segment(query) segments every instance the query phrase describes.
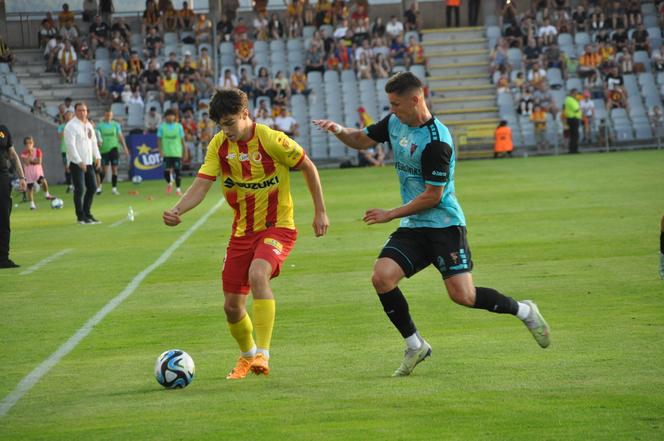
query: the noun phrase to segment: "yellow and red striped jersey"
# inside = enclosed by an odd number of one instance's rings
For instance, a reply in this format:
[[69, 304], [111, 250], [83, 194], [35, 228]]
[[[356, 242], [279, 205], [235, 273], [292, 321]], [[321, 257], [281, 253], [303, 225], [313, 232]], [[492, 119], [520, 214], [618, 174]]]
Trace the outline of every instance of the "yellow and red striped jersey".
[[261, 124], [254, 124], [252, 138], [246, 142], [231, 142], [221, 130], [209, 143], [205, 160], [198, 173], [199, 178], [214, 180], [220, 175], [224, 195], [235, 214], [232, 231], [233, 235], [239, 237], [261, 231], [273, 226], [294, 229], [293, 204], [289, 181], [289, 170], [299, 165], [306, 156], [303, 148], [283, 133]]

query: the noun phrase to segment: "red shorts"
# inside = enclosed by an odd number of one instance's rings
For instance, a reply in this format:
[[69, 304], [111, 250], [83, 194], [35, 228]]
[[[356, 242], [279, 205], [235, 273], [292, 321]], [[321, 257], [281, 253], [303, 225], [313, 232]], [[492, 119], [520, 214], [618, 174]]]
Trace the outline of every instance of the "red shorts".
[[224, 292], [239, 294], [248, 294], [250, 289], [248, 274], [249, 268], [254, 259], [264, 259], [272, 265], [272, 278], [278, 276], [283, 263], [295, 244], [298, 231], [286, 228], [271, 227], [263, 231], [246, 236], [238, 237], [233, 236], [228, 245], [222, 271], [222, 283]]

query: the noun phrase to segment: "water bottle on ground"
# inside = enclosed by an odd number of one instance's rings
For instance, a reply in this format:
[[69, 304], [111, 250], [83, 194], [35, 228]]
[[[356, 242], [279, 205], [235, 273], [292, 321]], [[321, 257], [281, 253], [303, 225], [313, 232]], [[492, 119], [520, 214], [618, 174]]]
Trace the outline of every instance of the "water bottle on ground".
[[132, 207], [130, 206], [128, 210], [127, 219], [132, 222], [133, 222], [135, 217], [134, 215], [134, 211]]

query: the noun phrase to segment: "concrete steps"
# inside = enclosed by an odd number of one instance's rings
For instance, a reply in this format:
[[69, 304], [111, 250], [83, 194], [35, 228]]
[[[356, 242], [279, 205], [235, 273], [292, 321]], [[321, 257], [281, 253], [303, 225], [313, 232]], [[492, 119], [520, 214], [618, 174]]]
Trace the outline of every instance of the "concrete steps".
[[428, 82], [432, 96], [431, 100], [432, 110], [454, 133], [460, 158], [492, 157], [493, 134], [499, 118], [496, 102], [495, 86], [491, 84], [488, 72], [489, 54], [483, 27], [426, 30], [423, 33], [423, 45], [428, 58], [430, 75]]

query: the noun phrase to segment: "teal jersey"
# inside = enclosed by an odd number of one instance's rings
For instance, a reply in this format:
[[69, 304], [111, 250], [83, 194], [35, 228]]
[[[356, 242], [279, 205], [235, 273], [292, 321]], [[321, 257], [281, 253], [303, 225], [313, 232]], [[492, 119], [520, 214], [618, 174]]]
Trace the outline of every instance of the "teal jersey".
[[161, 142], [161, 147], [164, 157], [182, 157], [183, 153], [182, 142], [185, 136], [183, 126], [179, 123], [176, 122], [172, 123], [162, 122], [158, 128], [157, 135]]
[[101, 135], [102, 143], [100, 147], [99, 146], [100, 153], [109, 153], [111, 150], [120, 146], [119, 134], [123, 132], [120, 124], [113, 120], [107, 122], [102, 120], [97, 123], [97, 129]]
[[57, 128], [57, 132], [60, 137], [61, 135], [60, 147], [61, 153], [66, 153], [67, 149], [63, 135], [65, 124], [60, 124]]
[[365, 133], [374, 141], [390, 144], [394, 153], [395, 167], [399, 178], [402, 201], [405, 205], [425, 191], [425, 185], [444, 186], [442, 197], [439, 203], [434, 207], [401, 219], [400, 226], [407, 228], [443, 228], [453, 226], [465, 226], [465, 217], [455, 195], [455, 153], [453, 141], [448, 128], [434, 117], [419, 127], [411, 127], [402, 123], [394, 114], [390, 114], [382, 120], [366, 128]]

